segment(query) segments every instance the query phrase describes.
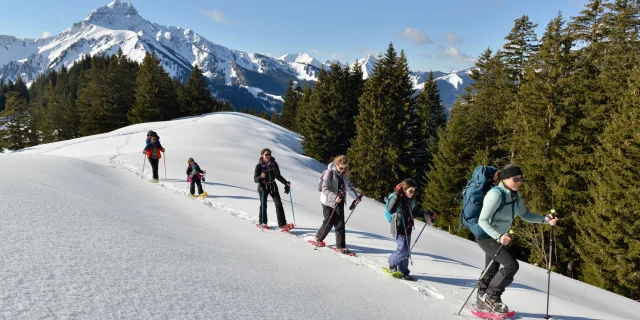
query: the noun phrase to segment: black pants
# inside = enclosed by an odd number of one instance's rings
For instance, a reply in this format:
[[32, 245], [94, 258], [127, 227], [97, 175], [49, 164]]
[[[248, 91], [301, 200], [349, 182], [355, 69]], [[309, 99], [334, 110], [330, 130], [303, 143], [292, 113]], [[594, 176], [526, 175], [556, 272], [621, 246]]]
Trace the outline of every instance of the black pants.
[[318, 237], [317, 236], [318, 241], [323, 241], [334, 226], [335, 226], [336, 242], [336, 248], [341, 249], [346, 248], [345, 231], [344, 201], [336, 205], [335, 211], [334, 213], [334, 208], [322, 204], [323, 210], [324, 219], [322, 224], [320, 228], [317, 233]]
[[[488, 270], [484, 278], [480, 279], [479, 286], [479, 290], [486, 290], [486, 294], [494, 298], [499, 298], [507, 286], [513, 282], [513, 278], [519, 268], [518, 262], [508, 251], [506, 247], [503, 247], [490, 268]], [[478, 244], [485, 253], [485, 268], [492, 260], [500, 245], [494, 238], [486, 238], [477, 241]], [[500, 269], [500, 264], [503, 267]]]
[[267, 199], [269, 195], [271, 196], [276, 208], [276, 213], [278, 222], [278, 226], [282, 228], [287, 224], [284, 212], [283, 204], [282, 204], [280, 195], [278, 189], [273, 188], [269, 191], [265, 191], [261, 188], [257, 190], [260, 196], [260, 203], [259, 224], [266, 224], [268, 220], [267, 217]]
[[202, 186], [200, 179], [197, 175], [195, 175], [191, 177], [190, 192], [191, 195], [194, 195], [195, 191], [195, 185], [197, 184], [198, 189], [198, 193], [201, 194], [204, 192]]
[[153, 174], [153, 179], [159, 179], [158, 177], [158, 173], [159, 159], [149, 158], [149, 161], [151, 165]]

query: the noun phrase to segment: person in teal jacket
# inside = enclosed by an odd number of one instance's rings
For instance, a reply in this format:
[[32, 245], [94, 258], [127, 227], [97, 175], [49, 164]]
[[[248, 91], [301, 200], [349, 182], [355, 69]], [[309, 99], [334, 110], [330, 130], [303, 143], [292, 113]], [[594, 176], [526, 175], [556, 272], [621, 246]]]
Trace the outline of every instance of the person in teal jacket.
[[[484, 199], [478, 223], [489, 237], [477, 238], [476, 240], [481, 249], [485, 252], [485, 268], [491, 261], [501, 244], [507, 246], [511, 240], [508, 234], [516, 215], [528, 222], [555, 225], [557, 218], [550, 215], [542, 216], [531, 213], [525, 206], [518, 190], [522, 183], [522, 172], [520, 168], [512, 164], [508, 164], [494, 175], [494, 183], [498, 185], [487, 192]], [[478, 300], [495, 312], [504, 313], [509, 311], [507, 306], [501, 301], [501, 296], [507, 286], [513, 282], [513, 278], [519, 268], [518, 262], [505, 247], [495, 259], [497, 263], [494, 263], [479, 282], [478, 289]], [[498, 209], [502, 203], [502, 209]]]

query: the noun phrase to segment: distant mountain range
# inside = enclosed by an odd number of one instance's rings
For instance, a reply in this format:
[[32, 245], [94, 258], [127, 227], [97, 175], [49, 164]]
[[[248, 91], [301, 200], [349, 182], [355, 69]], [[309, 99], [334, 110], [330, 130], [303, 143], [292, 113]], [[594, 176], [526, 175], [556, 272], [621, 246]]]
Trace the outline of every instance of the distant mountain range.
[[[248, 53], [227, 48], [208, 40], [189, 29], [156, 24], [142, 18], [132, 4], [117, 0], [93, 11], [85, 18], [56, 36], [34, 39], [20, 39], [7, 35], [0, 35], [0, 78], [13, 81], [20, 75], [29, 84], [39, 75], [64, 66], [69, 66], [86, 54], [93, 55], [98, 54], [113, 55], [120, 49], [133, 61], [141, 62], [146, 52], [155, 51], [162, 65], [171, 76], [185, 82], [194, 65], [199, 65], [208, 81], [213, 94], [218, 98], [227, 100], [238, 108], [248, 107], [258, 110], [280, 110], [288, 81], [292, 80], [302, 86], [315, 83], [320, 69], [328, 66], [336, 61], [321, 62], [306, 53], [288, 54], [278, 58], [256, 53]], [[445, 106], [450, 107], [455, 99], [472, 81], [469, 77], [470, 69], [448, 73], [434, 72]], [[370, 76], [377, 60], [373, 55], [359, 60], [365, 79]], [[428, 72], [412, 72], [415, 88], [420, 90], [428, 76]]]

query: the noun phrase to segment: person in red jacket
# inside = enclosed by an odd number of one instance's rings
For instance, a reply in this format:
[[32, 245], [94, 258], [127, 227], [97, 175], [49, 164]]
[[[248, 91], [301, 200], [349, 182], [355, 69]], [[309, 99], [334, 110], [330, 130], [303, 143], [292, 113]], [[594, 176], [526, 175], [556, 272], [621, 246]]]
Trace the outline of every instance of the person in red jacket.
[[143, 155], [144, 153], [149, 160], [152, 167], [153, 177], [153, 182], [155, 183], [159, 182], [158, 171], [158, 167], [159, 161], [162, 157], [161, 152], [164, 152], [165, 150], [160, 143], [159, 139], [158, 139], [157, 135], [153, 135], [149, 137], [150, 141], [143, 150]]

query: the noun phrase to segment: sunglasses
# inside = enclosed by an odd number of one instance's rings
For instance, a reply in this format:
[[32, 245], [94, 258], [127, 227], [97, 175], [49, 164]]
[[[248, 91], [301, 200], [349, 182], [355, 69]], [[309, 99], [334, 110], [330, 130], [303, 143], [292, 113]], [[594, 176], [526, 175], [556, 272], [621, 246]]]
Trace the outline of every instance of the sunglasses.
[[412, 189], [405, 191], [410, 194], [414, 194], [415, 192], [415, 190]]
[[346, 166], [341, 166], [343, 167], [339, 166], [337, 167], [339, 171], [342, 171], [346, 169], [348, 167]]
[[523, 178], [521, 177], [514, 177], [513, 180], [515, 182], [523, 182]]
[[266, 153], [263, 155], [267, 156], [271, 156], [271, 154], [270, 153]]

